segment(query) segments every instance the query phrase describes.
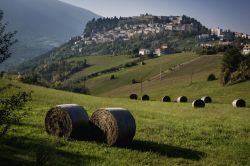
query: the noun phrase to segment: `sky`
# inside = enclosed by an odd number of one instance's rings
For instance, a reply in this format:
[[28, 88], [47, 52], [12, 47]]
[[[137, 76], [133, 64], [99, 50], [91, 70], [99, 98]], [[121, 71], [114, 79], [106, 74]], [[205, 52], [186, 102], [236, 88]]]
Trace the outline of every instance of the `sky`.
[[186, 15], [192, 17], [196, 19], [209, 28], [218, 27], [225, 29], [229, 29], [233, 31], [242, 32], [250, 34], [250, 0], [59, 0], [91, 11], [104, 17], [125, 16], [133, 16], [147, 13], [155, 15], [161, 15], [165, 16], [174, 15]]

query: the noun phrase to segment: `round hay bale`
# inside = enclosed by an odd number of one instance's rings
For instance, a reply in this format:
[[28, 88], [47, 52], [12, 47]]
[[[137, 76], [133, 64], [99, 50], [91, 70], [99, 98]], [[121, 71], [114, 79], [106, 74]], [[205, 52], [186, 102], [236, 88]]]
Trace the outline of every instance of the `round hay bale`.
[[205, 102], [203, 100], [199, 99], [198, 100], [194, 100], [192, 103], [192, 107], [195, 108], [201, 108], [205, 107]]
[[235, 108], [242, 107], [246, 107], [246, 102], [242, 99], [237, 99], [232, 102], [233, 107], [237, 107]]
[[143, 95], [141, 99], [141, 100], [146, 101], [150, 100], [150, 97], [147, 95]]
[[137, 94], [131, 94], [130, 97], [130, 99], [135, 100], [139, 99], [138, 98]]
[[177, 102], [182, 103], [183, 102], [187, 102], [188, 100], [186, 96], [181, 96], [177, 98]]
[[89, 135], [88, 134], [89, 118], [84, 108], [76, 104], [65, 104], [61, 105], [57, 105], [56, 107], [50, 109], [47, 113], [45, 119], [45, 128], [48, 134], [60, 137], [70, 138], [77, 139], [83, 139], [88, 137]]
[[134, 117], [132, 115], [128, 110], [121, 108], [103, 108], [96, 110], [92, 115], [90, 119], [91, 124], [100, 130], [102, 132], [94, 132], [96, 133], [95, 137], [100, 141], [105, 142], [110, 146], [115, 145], [121, 146], [122, 145], [127, 145], [131, 143], [135, 134], [136, 130], [136, 126]]
[[162, 98], [162, 102], [171, 102], [171, 98], [169, 96], [165, 96]]
[[200, 99], [206, 103], [211, 103], [212, 102], [212, 98], [208, 96], [204, 96]]

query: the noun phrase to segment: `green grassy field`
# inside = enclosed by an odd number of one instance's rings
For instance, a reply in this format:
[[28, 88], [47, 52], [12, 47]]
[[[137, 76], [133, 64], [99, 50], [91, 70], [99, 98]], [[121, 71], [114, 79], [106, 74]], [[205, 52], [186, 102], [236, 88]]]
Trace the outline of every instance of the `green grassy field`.
[[107, 69], [129, 62], [136, 60], [128, 56], [86, 56], [82, 57], [78, 57], [70, 58], [69, 61], [82, 61], [85, 59], [86, 59], [88, 64], [91, 65], [91, 66], [87, 68], [72, 75], [67, 81], [79, 80], [80, 79], [90, 74]]
[[162, 56], [158, 58], [147, 60], [145, 61], [145, 65], [138, 65], [134, 67], [129, 68], [113, 73], [117, 78], [118, 79], [110, 80], [110, 75], [112, 74], [105, 74], [95, 78], [91, 79], [86, 82], [87, 87], [89, 88], [92, 95], [101, 95], [126, 85], [130, 86], [131, 84], [132, 79], [136, 79], [138, 81], [150, 79], [152, 77], [160, 73], [160, 66], [162, 66], [162, 71], [164, 71], [181, 63], [197, 58], [198, 56], [192, 53], [179, 53], [181, 54], [168, 55]]
[[[174, 102], [168, 103], [164, 103], [157, 101], [142, 102], [119, 98], [105, 98], [82, 95], [13, 82], [11, 83], [17, 85], [24, 90], [29, 91], [33, 90], [33, 100], [30, 104], [32, 110], [25, 116], [20, 125], [12, 126], [7, 135], [0, 139], [0, 147], [1, 151], [0, 156], [1, 165], [34, 165], [36, 159], [39, 154], [47, 154], [48, 158], [48, 165], [146, 165], [250, 165], [250, 107], [237, 109], [232, 107], [230, 103], [226, 104], [220, 104], [227, 103], [227, 96], [222, 97], [225, 94], [217, 93], [221, 97], [221, 103], [220, 103], [207, 104], [205, 109], [192, 109], [191, 103], [179, 104]], [[68, 141], [62, 138], [57, 138], [47, 135], [44, 129], [44, 117], [49, 108], [61, 103], [76, 103], [85, 107], [89, 115], [98, 108], [103, 107], [123, 107], [129, 109], [136, 120], [137, 128], [136, 134], [133, 142], [128, 148], [110, 147], [101, 143], [82, 141]], [[237, 84], [238, 89], [249, 87], [249, 83]], [[5, 80], [0, 80], [0, 87], [10, 82]], [[230, 96], [238, 96], [238, 91], [231, 91]], [[9, 91], [4, 92], [0, 96], [7, 94]], [[250, 93], [245, 89], [246, 96]], [[245, 99], [249, 102], [249, 98]]]
[[[158, 76], [157, 78], [149, 81], [147, 80], [142, 83], [143, 90], [142, 94], [148, 94], [152, 100], [161, 100], [162, 97], [166, 95], [171, 96], [172, 100], [176, 100], [180, 96], [184, 95], [189, 98], [190, 102], [194, 100], [203, 96], [211, 96], [214, 102], [219, 103], [227, 104], [232, 102], [236, 98], [242, 98], [246, 100], [250, 104], [250, 94], [246, 92], [250, 85], [250, 81], [245, 82], [231, 86], [222, 86], [219, 79], [220, 75], [221, 65], [221, 61], [222, 57], [218, 55], [211, 56], [203, 56], [191, 62], [181, 66], [177, 69], [167, 73], [163, 73], [161, 81]], [[141, 96], [141, 84], [133, 84], [129, 84], [105, 92], [100, 96], [105, 96], [127, 98], [131, 93], [135, 93]], [[214, 81], [207, 81], [207, 78], [210, 73], [214, 73], [218, 79]], [[191, 81], [191, 76], [192, 78], [192, 84]]]
[[[152, 100], [156, 100], [160, 101], [162, 97], [166, 95], [170, 96], [172, 100], [176, 100], [179, 96], [183, 95], [187, 96], [190, 102], [203, 96], [211, 96], [215, 103], [227, 104], [232, 102], [236, 98], [243, 98], [250, 104], [250, 94], [245, 92], [250, 86], [249, 81], [231, 86], [222, 86], [219, 79], [221, 70], [222, 56], [220, 55], [202, 56], [198, 57], [197, 55], [190, 53], [180, 53], [182, 54], [167, 55], [154, 59], [145, 60], [146, 65], [139, 65], [116, 72], [102, 75], [91, 79], [86, 82], [86, 86], [90, 89], [91, 95], [107, 97], [124, 98], [128, 98], [129, 94], [135, 93], [140, 96], [143, 94], [148, 94]], [[207, 81], [207, 76], [212, 73], [215, 74], [218, 79], [214, 81]], [[141, 93], [141, 84], [132, 84], [131, 81], [133, 78], [140, 82], [143, 78], [142, 91]], [[102, 64], [96, 64], [94, 71], [98, 71], [98, 66]], [[115, 75], [116, 79], [110, 80], [111, 74]], [[162, 71], [162, 78], [161, 80], [159, 74], [160, 72], [160, 67]], [[113, 57], [105, 57], [107, 65], [108, 63], [108, 59]], [[97, 61], [99, 57], [95, 57], [94, 60]]]

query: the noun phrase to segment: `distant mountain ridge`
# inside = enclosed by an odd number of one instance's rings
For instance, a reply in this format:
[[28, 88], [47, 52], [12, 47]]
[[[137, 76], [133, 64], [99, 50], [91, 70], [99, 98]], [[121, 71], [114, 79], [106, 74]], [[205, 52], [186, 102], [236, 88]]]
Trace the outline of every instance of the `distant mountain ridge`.
[[85, 26], [88, 21], [94, 18], [98, 18], [101, 17], [87, 10], [80, 8], [61, 2], [57, 0], [0, 0], [0, 10], [4, 10], [4, 20], [9, 23], [8, 28], [9, 31], [18, 30], [16, 37], [19, 41], [13, 48], [13, 53], [12, 57], [3, 64], [0, 68], [1, 69], [12, 66], [25, 61], [31, 59], [44, 53], [50, 50], [54, 47], [58, 46], [70, 39], [73, 36], [79, 35], [83, 30]]

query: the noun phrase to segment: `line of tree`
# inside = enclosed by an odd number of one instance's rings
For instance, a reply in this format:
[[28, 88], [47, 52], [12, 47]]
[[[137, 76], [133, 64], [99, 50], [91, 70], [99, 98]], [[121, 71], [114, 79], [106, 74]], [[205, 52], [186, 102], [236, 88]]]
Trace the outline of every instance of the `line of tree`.
[[72, 75], [90, 66], [91, 65], [87, 64], [87, 60], [85, 59], [81, 61], [75, 61], [70, 60], [67, 58], [60, 58], [62, 59], [58, 60], [41, 64], [36, 67], [31, 68], [27, 70], [25, 70], [18, 75], [18, 80], [25, 83], [34, 84], [43, 86], [57, 89], [70, 91], [74, 92], [81, 93], [89, 94], [89, 90], [85, 87], [78, 84], [76, 85], [66, 85], [62, 83], [69, 78]]
[[201, 55], [212, 55], [220, 53], [223, 53], [229, 49], [233, 48], [235, 46], [231, 45], [215, 45], [217, 46], [205, 47], [197, 47], [195, 50], [196, 54]]

